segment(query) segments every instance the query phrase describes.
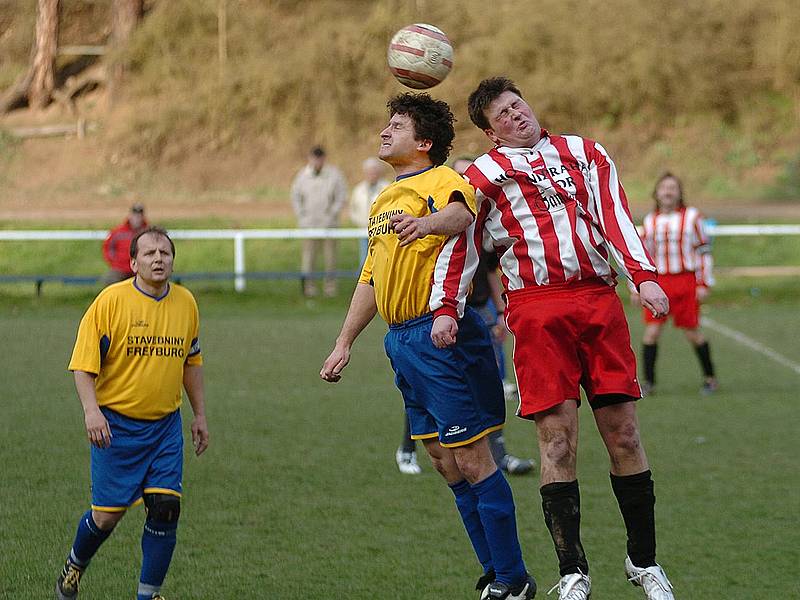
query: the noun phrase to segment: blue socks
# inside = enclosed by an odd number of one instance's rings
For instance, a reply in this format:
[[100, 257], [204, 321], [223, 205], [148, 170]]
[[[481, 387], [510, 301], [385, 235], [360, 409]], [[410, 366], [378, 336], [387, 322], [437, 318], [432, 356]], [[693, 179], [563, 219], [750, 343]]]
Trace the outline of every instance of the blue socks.
[[141, 542], [143, 557], [141, 573], [137, 596], [137, 600], [150, 600], [153, 594], [159, 592], [168, 570], [176, 543], [177, 522], [173, 523], [146, 520]]
[[484, 538], [490, 551], [492, 563], [496, 573], [496, 580], [507, 585], [515, 585], [527, 579], [527, 573], [518, 538], [513, 497], [511, 489], [501, 471], [497, 470], [492, 475], [470, 487], [477, 500], [477, 509], [485, 534]]
[[448, 484], [455, 497], [455, 502], [461, 516], [463, 523], [479, 561], [484, 569], [485, 574], [493, 568], [492, 559], [484, 529], [478, 510], [478, 499], [466, 479], [454, 484]]
[[111, 534], [113, 529], [105, 531], [100, 529], [94, 521], [92, 517], [92, 511], [88, 510], [81, 518], [78, 526], [75, 539], [70, 554], [69, 560], [81, 569], [85, 569], [94, 555], [102, 544]]

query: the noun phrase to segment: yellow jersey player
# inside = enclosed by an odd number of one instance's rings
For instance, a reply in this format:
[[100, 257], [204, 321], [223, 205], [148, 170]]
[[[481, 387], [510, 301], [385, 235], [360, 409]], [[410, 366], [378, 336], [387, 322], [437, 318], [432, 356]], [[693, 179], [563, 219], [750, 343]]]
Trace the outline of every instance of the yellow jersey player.
[[389, 325], [384, 345], [405, 403], [413, 438], [421, 439], [435, 466], [453, 491], [455, 502], [484, 573], [477, 584], [483, 599], [528, 600], [535, 596], [536, 584], [525, 568], [518, 540], [513, 497], [510, 487], [492, 458], [486, 435], [504, 426], [505, 414], [503, 391], [488, 332], [476, 312], [455, 299], [470, 281], [452, 275], [469, 255], [475, 253], [473, 236], [467, 234], [476, 213], [474, 190], [455, 172], [444, 165], [454, 137], [453, 116], [447, 104], [428, 95], [406, 93], [389, 101], [390, 124], [380, 133], [379, 157], [393, 167], [397, 178], [376, 199], [370, 211], [368, 255], [335, 347], [319, 372], [324, 381], [337, 382], [349, 360], [352, 343], [378, 312]]
[[180, 410], [183, 386], [195, 414], [191, 429], [196, 455], [200, 455], [208, 445], [197, 304], [188, 289], [170, 283], [175, 247], [165, 230], [152, 226], [133, 238], [130, 248], [130, 262], [134, 277], [103, 289], [83, 316], [69, 365], [85, 415], [85, 423], [91, 451], [92, 507], [81, 517], [74, 542], [56, 586], [56, 600], [77, 598], [80, 579], [90, 561], [129, 507], [143, 502], [147, 513], [141, 542], [143, 557], [137, 600], [161, 599], [160, 589], [167, 572], [175, 546], [182, 491], [182, 465], [183, 443]]

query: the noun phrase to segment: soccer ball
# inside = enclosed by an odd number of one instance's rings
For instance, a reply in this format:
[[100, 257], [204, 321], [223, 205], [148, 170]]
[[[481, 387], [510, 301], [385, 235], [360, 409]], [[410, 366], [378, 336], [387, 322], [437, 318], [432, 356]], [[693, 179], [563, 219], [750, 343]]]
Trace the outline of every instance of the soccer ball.
[[453, 51], [452, 46], [446, 35], [439, 29], [429, 24], [413, 24], [400, 29], [393, 37], [390, 43], [387, 57], [389, 69], [398, 81], [408, 87], [415, 89], [426, 89], [437, 85], [447, 77], [453, 65]]

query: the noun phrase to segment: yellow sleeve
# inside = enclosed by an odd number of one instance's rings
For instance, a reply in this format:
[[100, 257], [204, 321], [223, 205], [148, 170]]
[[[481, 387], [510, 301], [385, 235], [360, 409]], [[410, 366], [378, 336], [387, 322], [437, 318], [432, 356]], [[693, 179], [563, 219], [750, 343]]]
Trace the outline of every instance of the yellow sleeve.
[[461, 201], [465, 203], [467, 207], [473, 215], [477, 214], [477, 207], [474, 188], [453, 170], [448, 168], [441, 180], [434, 198], [434, 205], [436, 210], [440, 210], [453, 201]]
[[372, 252], [368, 251], [358, 282], [364, 284], [371, 285], [372, 283], [373, 271], [373, 261]]
[[193, 297], [190, 296], [192, 302], [193, 312], [193, 325], [191, 335], [191, 342], [189, 351], [185, 363], [192, 366], [201, 366], [203, 363], [203, 358], [199, 338], [199, 310]]
[[110, 337], [100, 322], [100, 298], [97, 298], [89, 307], [81, 320], [68, 369], [72, 371], [84, 371], [98, 375], [101, 367], [101, 342], [107, 352], [110, 345]]

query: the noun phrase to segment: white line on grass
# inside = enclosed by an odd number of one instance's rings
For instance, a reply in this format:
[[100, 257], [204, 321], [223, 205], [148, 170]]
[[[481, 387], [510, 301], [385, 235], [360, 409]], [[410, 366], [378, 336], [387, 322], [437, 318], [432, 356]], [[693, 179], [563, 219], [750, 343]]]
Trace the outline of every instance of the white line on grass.
[[794, 371], [795, 373], [800, 374], [800, 364], [796, 363], [774, 350], [749, 337], [742, 333], [719, 323], [707, 317], [702, 317], [702, 325], [723, 335], [730, 338], [751, 349]]

